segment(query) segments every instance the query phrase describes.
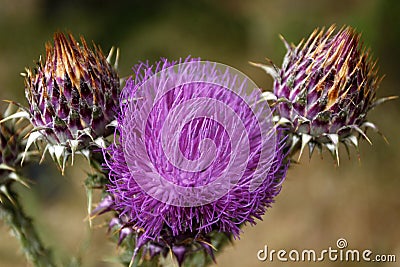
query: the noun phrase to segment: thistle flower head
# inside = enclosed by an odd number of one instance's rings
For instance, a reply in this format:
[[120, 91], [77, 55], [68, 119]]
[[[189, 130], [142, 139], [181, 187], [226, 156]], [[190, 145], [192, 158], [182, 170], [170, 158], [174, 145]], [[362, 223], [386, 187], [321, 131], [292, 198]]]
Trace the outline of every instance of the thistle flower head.
[[[207, 243], [208, 236], [212, 231], [224, 232], [237, 237], [240, 232], [240, 226], [246, 223], [255, 224], [255, 218], [259, 220], [279, 192], [287, 168], [282, 164], [283, 156], [279, 140], [274, 130], [272, 118], [267, 105], [258, 98], [255, 85], [249, 84], [247, 77], [243, 80], [239, 74], [230, 72], [226, 67], [221, 69], [216, 63], [188, 59], [180, 64], [164, 60], [151, 67], [143, 63], [134, 67], [135, 77], [128, 80], [122, 94], [117, 130], [120, 139], [104, 151], [109, 155], [107, 165], [110, 171], [110, 183], [108, 190], [111, 201], [106, 206], [118, 213], [123, 230], [127, 227], [140, 234], [139, 248], [145, 244], [172, 248], [174, 255], [183, 254], [196, 243], [201, 246]], [[185, 244], [185, 240], [193, 241]]]
[[11, 196], [8, 191], [9, 186], [14, 182], [18, 182], [26, 186], [27, 186], [27, 182], [20, 176], [19, 171], [21, 163], [23, 157], [25, 157], [26, 161], [30, 161], [35, 152], [31, 151], [25, 151], [26, 140], [26, 136], [32, 128], [28, 121], [23, 118], [12, 118], [6, 121], [5, 119], [15, 112], [12, 104], [11, 103], [4, 113], [0, 113], [0, 201], [2, 201], [2, 196], [4, 195], [12, 201]]
[[25, 85], [26, 97], [29, 103], [29, 116], [38, 133], [35, 137], [45, 139], [49, 145], [47, 150], [57, 157], [57, 162], [64, 164], [68, 155], [85, 149], [92, 144], [95, 140], [108, 134], [110, 130], [107, 126], [114, 118], [120, 92], [119, 79], [114, 67], [109, 62], [112, 55], [112, 51], [107, 59], [99, 47], [93, 44], [94, 50], [90, 49], [82, 36], [80, 45], [70, 34], [67, 38], [63, 33], [55, 33], [54, 38], [54, 45], [47, 43], [45, 63], [40, 59], [34, 71], [27, 69], [25, 76]]
[[292, 134], [292, 148], [300, 147], [302, 152], [304, 147], [308, 144], [311, 156], [315, 146], [321, 149], [323, 145], [327, 148], [338, 161], [338, 149], [339, 141], [347, 145], [358, 146], [358, 139], [355, 135], [361, 135], [369, 141], [365, 133], [365, 128], [377, 129], [373, 124], [367, 121], [366, 117], [369, 110], [382, 100], [375, 102], [376, 91], [381, 79], [377, 74], [376, 61], [372, 60], [369, 52], [360, 43], [360, 36], [350, 27], [343, 28], [335, 34], [335, 26], [331, 26], [327, 31], [316, 29], [305, 42], [301, 42], [296, 46], [290, 45], [284, 40], [287, 50], [281, 69], [256, 63], [274, 77], [274, 87], [273, 91], [279, 123], [288, 125]]

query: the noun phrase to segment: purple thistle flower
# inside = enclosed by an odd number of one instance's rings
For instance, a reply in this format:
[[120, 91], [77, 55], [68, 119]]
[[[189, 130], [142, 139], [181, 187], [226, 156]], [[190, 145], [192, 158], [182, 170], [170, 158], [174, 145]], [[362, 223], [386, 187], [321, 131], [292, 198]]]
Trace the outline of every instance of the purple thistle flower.
[[376, 62], [372, 60], [369, 51], [365, 50], [360, 43], [360, 36], [350, 27], [343, 28], [335, 34], [335, 26], [331, 26], [327, 31], [316, 29], [305, 42], [301, 42], [297, 46], [289, 45], [283, 38], [287, 51], [281, 68], [259, 64], [253, 64], [262, 68], [274, 77], [274, 86], [273, 95], [269, 96], [275, 101], [278, 124], [282, 124], [289, 128], [292, 135], [292, 151], [300, 150], [300, 157], [305, 146], [309, 145], [310, 157], [316, 146], [321, 150], [323, 146], [327, 148], [339, 164], [338, 149], [340, 141], [347, 147], [352, 146], [358, 147], [358, 136], [362, 136], [369, 141], [365, 133], [367, 127], [377, 131], [375, 125], [367, 121], [366, 117], [369, 110], [392, 97], [384, 98], [376, 101], [375, 96], [381, 79], [377, 74]]
[[[170, 62], [164, 59], [153, 66], [142, 64], [134, 66], [134, 78], [130, 78], [122, 92], [120, 109], [116, 133], [119, 137], [114, 144], [103, 151], [107, 154], [107, 165], [110, 171], [110, 184], [107, 190], [113, 200], [112, 204], [100, 205], [104, 209], [112, 208], [118, 215], [121, 221], [120, 230], [129, 227], [138, 233], [137, 249], [146, 244], [151, 253], [165, 251], [159, 247], [170, 247], [181, 265], [187, 249], [195, 243], [210, 253], [211, 248], [208, 235], [213, 231], [224, 232], [238, 238], [240, 231], [240, 226], [247, 223], [255, 224], [255, 219], [260, 219], [280, 191], [286, 172], [280, 139], [276, 134], [269, 109], [266, 102], [260, 103], [255, 87], [240, 79], [239, 75], [218, 68], [216, 63], [188, 59], [183, 62]], [[194, 242], [187, 245], [187, 240]], [[227, 89], [234, 87], [234, 91]]]

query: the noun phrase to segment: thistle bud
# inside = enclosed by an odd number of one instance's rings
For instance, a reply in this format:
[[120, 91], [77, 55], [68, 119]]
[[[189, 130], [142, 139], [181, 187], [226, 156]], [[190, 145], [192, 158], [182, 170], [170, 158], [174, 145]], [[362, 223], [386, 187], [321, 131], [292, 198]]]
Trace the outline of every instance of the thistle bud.
[[288, 128], [292, 141], [290, 149], [294, 152], [300, 149], [300, 157], [305, 146], [309, 145], [310, 157], [315, 147], [319, 148], [326, 147], [339, 163], [338, 148], [340, 141], [348, 148], [349, 144], [358, 148], [358, 137], [362, 136], [369, 141], [365, 132], [366, 128], [371, 128], [377, 131], [375, 125], [367, 121], [367, 114], [374, 106], [391, 98], [376, 100], [376, 93], [381, 77], [377, 75], [376, 61], [372, 60], [369, 52], [360, 43], [360, 36], [350, 27], [343, 28], [335, 34], [335, 26], [331, 26], [327, 31], [316, 29], [310, 36], [306, 42], [301, 42], [296, 46], [290, 45], [284, 40], [287, 50], [281, 69], [260, 64], [253, 64], [262, 68], [274, 77], [273, 95], [266, 93], [275, 103], [278, 123], [283, 124]]
[[[18, 182], [27, 186], [27, 182], [19, 174], [19, 170], [24, 153], [26, 142], [24, 138], [32, 128], [28, 121], [23, 118], [17, 118], [3, 119], [10, 116], [11, 112], [14, 112], [11, 104], [5, 112], [0, 114], [0, 203], [3, 195], [13, 201], [8, 189], [13, 182]], [[30, 160], [34, 153], [33, 151], [27, 151], [25, 154], [26, 161]]]
[[109, 58], [105, 57], [99, 47], [93, 44], [94, 50], [89, 49], [85, 40], [81, 37], [81, 45], [70, 35], [66, 37], [63, 33], [56, 33], [54, 37], [54, 46], [48, 43], [46, 47], [46, 59], [44, 63], [40, 59], [33, 71], [28, 69], [25, 78], [25, 87], [26, 97], [29, 103], [29, 116], [32, 123], [40, 134], [33, 135], [37, 138], [41, 138], [47, 141], [49, 151], [63, 167], [69, 154], [73, 155], [75, 151], [83, 151], [93, 144], [96, 139], [101, 144], [101, 139], [113, 131], [106, 126], [114, 120], [115, 111], [118, 101], [120, 89], [119, 79], [115, 69], [109, 62], [112, 55], [111, 50]]

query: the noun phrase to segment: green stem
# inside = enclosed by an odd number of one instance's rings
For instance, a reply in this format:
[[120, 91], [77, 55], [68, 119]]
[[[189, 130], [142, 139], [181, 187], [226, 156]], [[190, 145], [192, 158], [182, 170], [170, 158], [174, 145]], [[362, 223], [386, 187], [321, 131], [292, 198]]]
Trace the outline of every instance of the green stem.
[[24, 212], [21, 206], [15, 193], [10, 192], [9, 196], [11, 197], [12, 201], [6, 197], [1, 197], [0, 208], [0, 219], [3, 219], [4, 222], [9, 225], [14, 235], [18, 240], [23, 250], [28, 261], [39, 267], [47, 267], [56, 266], [53, 262], [50, 250], [46, 249], [43, 245], [32, 223], [32, 219], [27, 216]]

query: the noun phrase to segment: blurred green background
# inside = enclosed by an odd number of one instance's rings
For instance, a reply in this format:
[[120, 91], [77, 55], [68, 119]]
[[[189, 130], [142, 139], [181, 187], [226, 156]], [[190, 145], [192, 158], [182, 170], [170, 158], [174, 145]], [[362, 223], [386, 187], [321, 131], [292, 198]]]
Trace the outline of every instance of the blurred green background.
[[[334, 23], [340, 27], [344, 24], [353, 26], [362, 34], [365, 44], [372, 49], [374, 56], [379, 59], [380, 73], [386, 75], [377, 96], [399, 95], [400, 29], [400, 1], [395, 0], [275, 1], [252, 0], [143, 1], [75, 0], [66, 1], [48, 0], [0, 0], [0, 99], [13, 99], [25, 104], [23, 79], [19, 74], [27, 67], [33, 67], [35, 62], [44, 51], [44, 43], [52, 40], [53, 33], [58, 30], [71, 32], [76, 36], [83, 34], [87, 40], [94, 40], [106, 52], [114, 45], [121, 49], [120, 74], [125, 77], [131, 74], [131, 67], [140, 60], [154, 61], [162, 57], [175, 59], [189, 55], [228, 64], [244, 72], [262, 88], [271, 89], [272, 80], [260, 70], [250, 66], [247, 61], [263, 62], [266, 56], [279, 66], [286, 50], [278, 37], [280, 33], [290, 42], [298, 42], [316, 27], [328, 26]], [[360, 145], [360, 162], [355, 151], [349, 161], [343, 152], [340, 168], [335, 166], [333, 161], [326, 152], [322, 161], [316, 154], [310, 162], [305, 155], [300, 164], [290, 170], [282, 191], [273, 207], [255, 227], [245, 227], [241, 239], [217, 256], [218, 266], [303, 266], [305, 263], [258, 262], [256, 253], [266, 245], [273, 249], [311, 249], [320, 250], [335, 246], [337, 238], [346, 238], [351, 249], [368, 249], [381, 254], [396, 254], [398, 263], [365, 263], [321, 262], [317, 266], [397, 266], [400, 261], [400, 142], [399, 133], [400, 101], [393, 101], [378, 108], [369, 115], [371, 121], [375, 122], [390, 141], [388, 146], [379, 135], [371, 133], [372, 147], [365, 142]], [[87, 228], [85, 190], [83, 185], [86, 163], [79, 163], [75, 169], [67, 169], [65, 176], [61, 176], [50, 161], [40, 166], [31, 167], [30, 174], [35, 183], [30, 190], [17, 187], [28, 214], [35, 219], [44, 242], [55, 248], [55, 256], [59, 262], [68, 262], [69, 255], [81, 257], [83, 266], [119, 266], [109, 261], [118, 251], [106, 234], [103, 218], [97, 219], [91, 235]], [[0, 266], [27, 266], [26, 260], [5, 225], [0, 222]]]

